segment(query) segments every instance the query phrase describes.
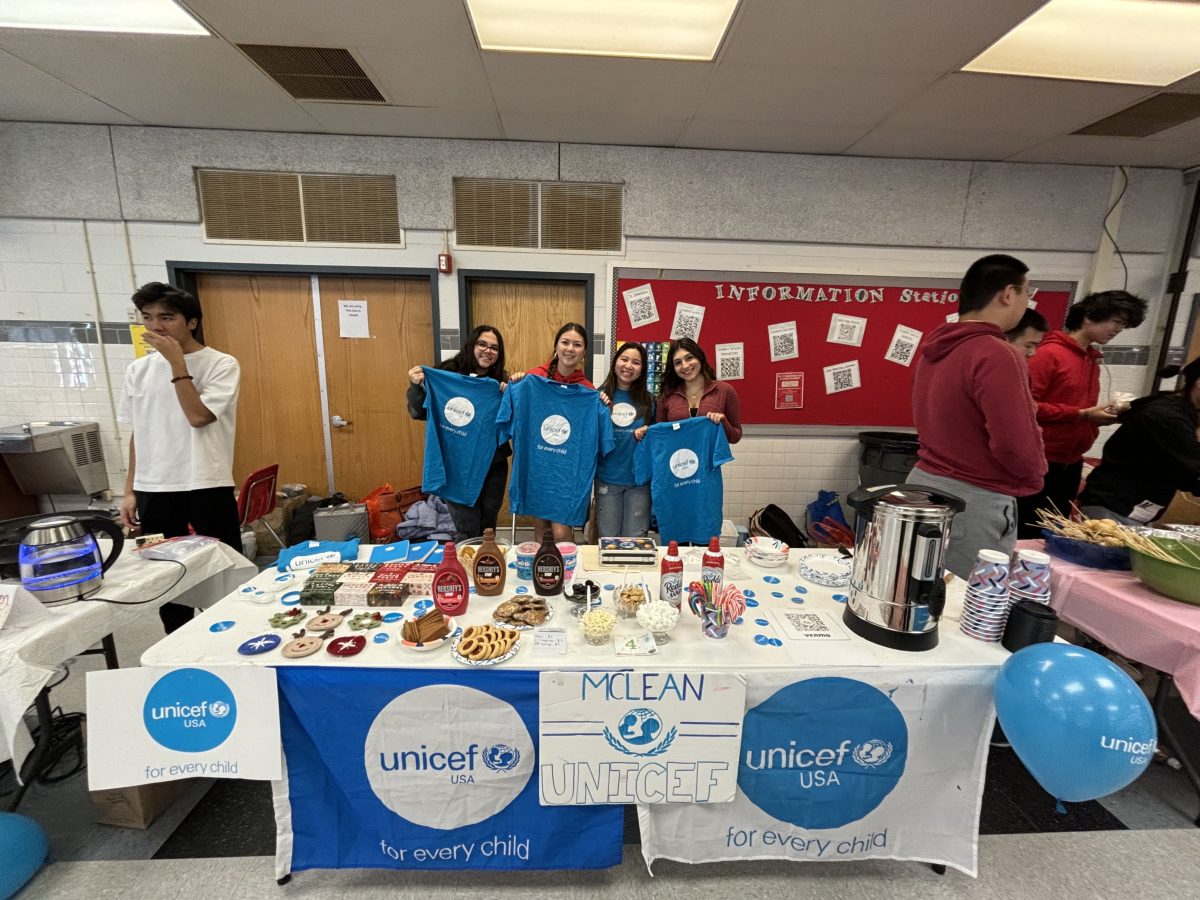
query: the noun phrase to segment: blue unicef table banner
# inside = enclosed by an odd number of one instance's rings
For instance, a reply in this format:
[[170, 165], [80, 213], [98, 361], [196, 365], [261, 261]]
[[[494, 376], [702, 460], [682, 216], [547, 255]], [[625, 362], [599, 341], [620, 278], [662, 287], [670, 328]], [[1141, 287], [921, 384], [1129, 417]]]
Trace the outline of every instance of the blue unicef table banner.
[[493, 869], [611, 867], [621, 862], [624, 811], [618, 806], [543, 808], [538, 803], [535, 736], [538, 731], [538, 672], [289, 668], [278, 668], [280, 723], [285, 756], [284, 780], [274, 783], [277, 827], [277, 876], [312, 868]]
[[996, 670], [990, 667], [912, 668], [899, 674], [878, 668], [816, 670], [800, 679], [793, 673], [748, 673], [747, 706], [743, 723], [737, 795], [731, 804], [639, 804], [642, 850], [648, 866], [660, 858], [689, 862], [761, 859], [827, 861], [878, 858], [942, 863], [976, 876], [978, 828], [988, 741], [995, 717], [992, 701]]
[[742, 717], [745, 708], [746, 682], [741, 675], [676, 671], [649, 672], [627, 671], [542, 672], [541, 679], [539, 774], [542, 805], [634, 803], [729, 803], [736, 793]]

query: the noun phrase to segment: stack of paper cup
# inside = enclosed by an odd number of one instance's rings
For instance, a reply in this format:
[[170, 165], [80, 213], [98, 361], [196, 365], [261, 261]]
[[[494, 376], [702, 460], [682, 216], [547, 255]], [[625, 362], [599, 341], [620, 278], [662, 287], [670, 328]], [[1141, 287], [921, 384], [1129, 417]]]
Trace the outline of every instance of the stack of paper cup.
[[1019, 549], [1011, 565], [1009, 584], [1011, 602], [1022, 600], [1028, 600], [1048, 605], [1050, 598], [1050, 557], [1046, 553], [1029, 549]]
[[963, 633], [975, 639], [988, 642], [998, 642], [1003, 635], [1009, 608], [1009, 561], [1007, 555], [998, 551], [984, 549], [979, 552], [978, 558], [969, 578], [960, 624]]

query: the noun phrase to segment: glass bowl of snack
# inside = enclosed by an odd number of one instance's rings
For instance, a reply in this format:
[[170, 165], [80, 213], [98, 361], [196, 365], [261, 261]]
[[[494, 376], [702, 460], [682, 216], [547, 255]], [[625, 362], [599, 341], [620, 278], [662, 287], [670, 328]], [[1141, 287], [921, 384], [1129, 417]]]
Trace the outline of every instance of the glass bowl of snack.
[[613, 605], [622, 618], [635, 618], [641, 606], [651, 598], [651, 593], [645, 582], [639, 580], [627, 582], [615, 588], [613, 594]]
[[579, 620], [586, 640], [589, 644], [597, 646], [606, 644], [610, 639], [616, 623], [616, 616], [612, 610], [602, 607], [593, 607], [583, 614]]
[[653, 634], [656, 644], [660, 646], [669, 642], [670, 638], [669, 633], [678, 621], [680, 610], [668, 602], [656, 598], [641, 605], [636, 614], [638, 624]]

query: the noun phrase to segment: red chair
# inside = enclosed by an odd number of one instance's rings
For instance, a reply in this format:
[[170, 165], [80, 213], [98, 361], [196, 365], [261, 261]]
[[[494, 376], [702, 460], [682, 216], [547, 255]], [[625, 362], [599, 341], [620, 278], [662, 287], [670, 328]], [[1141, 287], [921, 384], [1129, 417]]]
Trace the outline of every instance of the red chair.
[[[250, 523], [260, 520], [276, 508], [276, 483], [279, 465], [273, 464], [250, 474], [243, 483], [238, 493], [237, 504], [240, 526], [243, 530]], [[287, 546], [266, 520], [262, 520], [262, 524], [279, 544], [281, 549]]]

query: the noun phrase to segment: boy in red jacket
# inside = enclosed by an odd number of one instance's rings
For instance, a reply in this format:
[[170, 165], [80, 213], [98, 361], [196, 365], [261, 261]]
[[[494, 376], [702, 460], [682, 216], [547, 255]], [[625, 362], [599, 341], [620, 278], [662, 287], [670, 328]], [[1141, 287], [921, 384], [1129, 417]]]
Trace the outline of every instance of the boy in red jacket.
[[1071, 504], [1079, 490], [1084, 455], [1097, 440], [1100, 426], [1116, 423], [1116, 416], [1107, 404], [1099, 406], [1101, 347], [1113, 339], [1126, 327], [1138, 327], [1145, 317], [1146, 301], [1121, 289], [1090, 294], [1068, 310], [1063, 330], [1049, 333], [1029, 363], [1032, 394], [1037, 404], [1037, 420], [1042, 430], [1048, 467], [1041, 490], [1018, 501], [1019, 537], [1040, 537], [1040, 529], [1035, 525], [1038, 508], [1055, 509], [1069, 516]]
[[946, 569], [965, 579], [969, 576], [980, 549], [994, 549], [1010, 554], [1016, 542], [1017, 511], [1015, 497], [1037, 491], [1045, 471], [1045, 459], [1023, 355], [1005, 339], [1005, 333], [1018, 325], [1031, 297], [1026, 265], [1013, 257], [999, 254], [978, 259], [965, 273], [959, 292], [959, 321], [937, 327], [923, 345], [914, 376], [913, 407], [920, 445], [917, 464], [907, 480], [956, 495], [966, 502], [966, 509], [953, 519]]

